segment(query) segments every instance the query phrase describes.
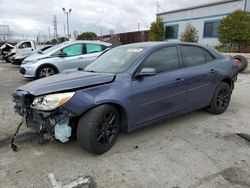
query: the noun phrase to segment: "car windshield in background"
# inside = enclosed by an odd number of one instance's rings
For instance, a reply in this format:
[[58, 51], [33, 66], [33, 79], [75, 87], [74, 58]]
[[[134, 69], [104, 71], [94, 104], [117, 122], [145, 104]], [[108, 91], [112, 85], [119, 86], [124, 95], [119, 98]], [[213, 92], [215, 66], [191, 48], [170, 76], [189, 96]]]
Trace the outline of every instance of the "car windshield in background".
[[120, 73], [125, 71], [133, 64], [135, 60], [139, 57], [145, 52], [145, 48], [140, 47], [122, 46], [121, 47], [117, 47], [108, 51], [102, 55], [91, 64], [86, 67], [85, 70], [86, 72], [115, 73]]
[[41, 54], [46, 54], [51, 52], [55, 50], [56, 49], [57, 49], [62, 46], [66, 44], [62, 43], [60, 44], [58, 44], [54, 46], [43, 51]]

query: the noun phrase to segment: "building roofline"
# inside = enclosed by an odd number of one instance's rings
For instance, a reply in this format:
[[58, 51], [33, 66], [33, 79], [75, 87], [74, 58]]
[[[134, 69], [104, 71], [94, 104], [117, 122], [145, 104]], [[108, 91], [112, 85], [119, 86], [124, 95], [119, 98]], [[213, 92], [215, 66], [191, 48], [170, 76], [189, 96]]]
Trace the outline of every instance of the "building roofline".
[[209, 3], [198, 5], [190, 7], [178, 9], [169, 11], [167, 11], [155, 14], [158, 16], [166, 14], [179, 12], [184, 11], [195, 9], [200, 8], [211, 6], [216, 5], [222, 4], [226, 3], [240, 1], [244, 1], [242, 0], [220, 0], [220, 1]]

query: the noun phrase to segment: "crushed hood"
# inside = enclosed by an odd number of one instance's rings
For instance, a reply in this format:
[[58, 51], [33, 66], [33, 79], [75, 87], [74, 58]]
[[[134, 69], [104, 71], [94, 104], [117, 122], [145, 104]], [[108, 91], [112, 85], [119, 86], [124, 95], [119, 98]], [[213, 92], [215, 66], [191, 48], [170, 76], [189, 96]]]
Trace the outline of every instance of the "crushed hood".
[[72, 72], [67, 72], [59, 74], [49, 77], [33, 81], [27, 84], [22, 86], [17, 89], [19, 91], [24, 91], [36, 96], [52, 93], [64, 91], [77, 89], [81, 88], [94, 86], [96, 85], [105, 84], [113, 82], [115, 78], [115, 74], [101, 73], [95, 73], [79, 71], [76, 71]]

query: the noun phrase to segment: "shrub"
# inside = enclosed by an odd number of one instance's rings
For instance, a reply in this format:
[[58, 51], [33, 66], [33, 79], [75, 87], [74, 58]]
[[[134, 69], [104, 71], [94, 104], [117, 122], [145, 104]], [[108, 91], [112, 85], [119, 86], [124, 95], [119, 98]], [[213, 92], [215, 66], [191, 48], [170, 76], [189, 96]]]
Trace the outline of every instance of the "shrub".
[[186, 42], [190, 42], [197, 43], [198, 41], [198, 33], [197, 29], [191, 24], [189, 22], [186, 26], [185, 30], [183, 31], [185, 32], [182, 32], [180, 37], [181, 41]]

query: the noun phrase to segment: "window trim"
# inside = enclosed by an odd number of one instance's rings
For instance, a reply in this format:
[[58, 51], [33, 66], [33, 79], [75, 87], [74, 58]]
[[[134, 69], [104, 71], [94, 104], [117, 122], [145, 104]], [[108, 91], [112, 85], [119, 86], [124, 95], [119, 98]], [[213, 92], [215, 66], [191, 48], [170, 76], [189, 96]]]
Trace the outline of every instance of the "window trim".
[[[201, 46], [193, 45], [185, 44], [181, 44], [179, 45], [180, 47], [180, 51], [182, 63], [184, 67], [184, 68], [193, 67], [204, 65], [212, 62], [217, 59], [216, 58], [216, 57], [210, 52], [205, 48]], [[183, 46], [187, 46], [196, 47], [201, 49], [207, 52], [213, 59], [212, 61], [208, 61], [203, 64], [200, 64], [191, 66], [187, 66], [187, 65], [184, 59]]]
[[217, 36], [205, 36], [205, 30], [206, 26], [205, 28], [206, 24], [207, 23], [211, 23], [218, 22], [219, 21], [220, 23], [221, 19], [215, 19], [213, 20], [205, 20], [203, 24], [203, 38], [214, 38], [215, 39], [219, 37]]
[[[178, 39], [179, 35], [179, 24], [168, 24], [170, 25], [166, 25], [165, 24], [164, 29], [165, 40], [169, 40]], [[174, 27], [172, 26], [177, 26], [177, 34], [176, 38], [167, 38], [166, 35], [166, 27]]]
[[[167, 73], [182, 69], [184, 68], [184, 66], [182, 62], [181, 55], [179, 48], [179, 45], [170, 45], [168, 46], [163, 46], [156, 49], [155, 49], [148, 54], [146, 56], [140, 64], [136, 69], [132, 75], [132, 80], [137, 80], [136, 77], [136, 76], [142, 69], [142, 67], [146, 60], [154, 53], [159, 50], [170, 47], [175, 47], [177, 51], [178, 60], [179, 68], [174, 69], [166, 71], [160, 73], [156, 73], [155, 77], [156, 76], [158, 76], [158, 75]], [[152, 77], [154, 77], [153, 75]]]

